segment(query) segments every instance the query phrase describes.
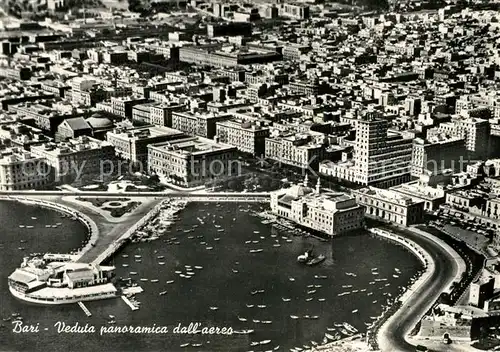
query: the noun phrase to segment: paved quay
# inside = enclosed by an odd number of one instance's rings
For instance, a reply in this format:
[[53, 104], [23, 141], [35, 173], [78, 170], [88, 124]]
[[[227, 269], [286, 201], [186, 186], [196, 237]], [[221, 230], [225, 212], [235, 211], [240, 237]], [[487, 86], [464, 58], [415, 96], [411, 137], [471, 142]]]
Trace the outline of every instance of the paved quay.
[[465, 264], [462, 258], [450, 247], [445, 243], [436, 237], [414, 228], [404, 230], [404, 237], [413, 242], [423, 249], [432, 260], [433, 265], [428, 266], [431, 270], [425, 283], [421, 283], [419, 287], [415, 287], [412, 295], [406, 299], [399, 310], [387, 320], [379, 332], [378, 337], [378, 341], [381, 351], [394, 352], [399, 351], [404, 352], [414, 350], [414, 345], [410, 343], [408, 335], [418, 322], [435, 303], [441, 293], [448, 290], [453, 281], [459, 280], [465, 269]]

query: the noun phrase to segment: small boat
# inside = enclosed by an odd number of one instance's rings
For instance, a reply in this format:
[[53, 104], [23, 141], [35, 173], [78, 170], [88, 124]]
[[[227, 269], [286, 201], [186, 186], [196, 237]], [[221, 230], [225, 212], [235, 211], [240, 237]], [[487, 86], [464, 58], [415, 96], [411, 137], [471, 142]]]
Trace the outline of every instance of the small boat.
[[283, 302], [287, 302], [291, 301], [291, 298], [282, 298]]
[[316, 290], [311, 290], [306, 293], [308, 294], [312, 294], [316, 293]]
[[192, 344], [192, 347], [200, 347], [203, 345], [200, 343], [196, 343], [198, 344]]
[[353, 313], [357, 313], [358, 311], [358, 309], [355, 309], [351, 312]]
[[191, 344], [189, 343], [183, 343], [185, 344], [181, 344], [180, 347], [183, 348], [187, 347]]
[[313, 298], [306, 298], [307, 303], [308, 302], [313, 300]]
[[32, 225], [27, 225], [26, 227], [27, 229], [31, 229], [35, 227]]
[[289, 281], [293, 281], [291, 282], [295, 281], [295, 278], [291, 277], [290, 276]]
[[157, 283], [160, 281], [157, 279], [153, 279], [149, 281], [153, 283]]
[[319, 302], [323, 302], [327, 300], [324, 298], [319, 298], [318, 300]]
[[142, 256], [140, 255], [134, 255], [135, 258], [142, 258]]
[[19, 225], [19, 228], [25, 228], [25, 225]]
[[158, 262], [159, 265], [165, 265], [165, 262]]
[[293, 319], [299, 319], [299, 317], [294, 315], [290, 315], [290, 318]]
[[137, 275], [137, 272], [130, 272], [130, 275]]
[[166, 257], [162, 255], [161, 256], [157, 256], [157, 259], [163, 259]]
[[160, 296], [164, 295], [168, 292], [167, 291], [163, 291], [159, 293]]
[[128, 264], [122, 264], [123, 267], [128, 267], [130, 265]]
[[264, 340], [260, 342], [260, 345], [265, 345], [270, 343], [272, 341], [270, 340]]
[[257, 307], [262, 309], [267, 307], [265, 306], [267, 305], [258, 305]]
[[165, 283], [170, 284], [174, 283], [174, 280], [169, 280]]
[[239, 271], [235, 269], [232, 269], [233, 274], [234, 273], [238, 273]]
[[126, 254], [123, 254], [122, 256], [123, 258], [127, 258], [130, 257]]
[[262, 324], [270, 324], [273, 322], [271, 321], [261, 321]]
[[334, 336], [330, 335], [332, 334], [325, 333], [325, 336], [330, 340], [335, 340]]
[[200, 270], [204, 268], [201, 266], [195, 266], [194, 268]]
[[255, 306], [252, 304], [246, 304], [247, 308], [252, 308]]
[[273, 244], [273, 247], [280, 247], [281, 245], [277, 243], [278, 244]]
[[258, 253], [263, 252], [263, 249], [253, 249], [248, 252], [252, 253]]
[[255, 319], [251, 320], [255, 323], [260, 323], [260, 320]]
[[210, 307], [210, 311], [211, 310], [215, 311], [219, 309], [218, 307], [212, 306], [214, 307]]
[[248, 319], [244, 318], [238, 316], [239, 321], [246, 322], [247, 320]]
[[37, 217], [31, 217], [32, 220], [37, 220]]

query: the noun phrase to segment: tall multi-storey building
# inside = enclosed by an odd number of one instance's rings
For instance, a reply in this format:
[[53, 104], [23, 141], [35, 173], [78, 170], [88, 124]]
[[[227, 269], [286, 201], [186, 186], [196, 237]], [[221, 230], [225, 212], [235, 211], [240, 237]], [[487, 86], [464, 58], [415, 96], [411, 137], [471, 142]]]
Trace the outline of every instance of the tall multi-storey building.
[[149, 126], [134, 128], [135, 127], [126, 128], [117, 128], [111, 132], [107, 132], [106, 140], [115, 147], [115, 154], [122, 159], [129, 160], [134, 163], [138, 163], [142, 170], [147, 171], [148, 149], [148, 145], [177, 139], [185, 137], [184, 133], [180, 131], [165, 127]]
[[467, 159], [467, 153], [464, 139], [457, 137], [445, 138], [447, 137], [439, 134], [428, 139], [417, 138], [413, 140], [412, 158], [411, 165], [411, 175], [417, 177], [424, 173], [430, 172], [433, 174], [440, 174], [443, 170], [450, 169], [461, 172], [460, 168], [466, 165], [461, 163]]
[[216, 135], [216, 123], [219, 122], [228, 120], [232, 118], [232, 115], [228, 114], [201, 113], [195, 112], [182, 112], [176, 111], [172, 113], [172, 128], [179, 130], [187, 134], [194, 135], [211, 139]]
[[44, 158], [47, 162], [54, 170], [55, 182], [75, 182], [80, 181], [82, 177], [100, 177], [111, 174], [114, 170], [115, 163], [116, 159], [114, 146], [107, 142], [84, 136], [59, 143], [47, 143], [31, 147], [31, 152], [35, 157]]
[[465, 143], [468, 159], [479, 159], [484, 160], [488, 158], [489, 154], [490, 132], [489, 122], [487, 120], [476, 118], [462, 118], [458, 117], [449, 122], [441, 123], [438, 127], [428, 130], [427, 134], [427, 138], [444, 133], [452, 136], [465, 139]]
[[44, 158], [34, 157], [27, 151], [20, 148], [12, 148], [4, 150], [0, 153], [0, 190], [5, 191], [33, 189], [38, 189], [45, 188], [53, 182], [53, 173], [51, 167]]
[[236, 147], [231, 146], [213, 141], [205, 138], [195, 137], [189, 137], [172, 141], [154, 144], [148, 146], [148, 159], [149, 171], [158, 175], [160, 180], [173, 183], [187, 187], [193, 187], [203, 185], [208, 181], [225, 178], [238, 175], [240, 165], [236, 155], [237, 151]]
[[354, 157], [350, 160], [345, 159], [338, 163], [324, 163], [320, 164], [320, 172], [328, 176], [346, 180], [357, 184], [370, 185], [385, 188], [409, 181], [410, 177], [410, 169], [412, 153], [412, 139], [407, 139], [396, 133], [388, 132], [388, 122], [382, 118], [378, 118], [368, 113], [366, 117], [357, 121], [356, 133], [356, 137], [354, 145]]
[[175, 111], [183, 111], [187, 105], [175, 103], [161, 103], [157, 104], [151, 106], [150, 114], [149, 119], [149, 123], [158, 126], [172, 127], [172, 113]]
[[286, 3], [280, 5], [279, 10], [279, 15], [285, 17], [301, 20], [308, 19], [310, 15], [309, 6], [300, 4]]
[[237, 121], [227, 120], [227, 121], [216, 122], [217, 137], [219, 142], [228, 144], [237, 147], [239, 151], [258, 156], [264, 155], [266, 137], [269, 137], [270, 132], [269, 128], [258, 125], [249, 121]]
[[132, 119], [133, 111], [133, 107], [136, 105], [146, 103], [148, 102], [148, 99], [143, 97], [135, 97], [132, 96], [128, 97], [111, 97], [111, 104], [114, 114], [128, 119]]
[[343, 234], [355, 230], [359, 230], [364, 225], [364, 215], [365, 209], [356, 203], [354, 197], [343, 193], [334, 193], [330, 191], [322, 191], [319, 182], [319, 178], [315, 190], [307, 187], [307, 177], [303, 185], [295, 185], [287, 189], [282, 189], [271, 192], [271, 211], [279, 216], [286, 218], [308, 228], [325, 233], [331, 236]]

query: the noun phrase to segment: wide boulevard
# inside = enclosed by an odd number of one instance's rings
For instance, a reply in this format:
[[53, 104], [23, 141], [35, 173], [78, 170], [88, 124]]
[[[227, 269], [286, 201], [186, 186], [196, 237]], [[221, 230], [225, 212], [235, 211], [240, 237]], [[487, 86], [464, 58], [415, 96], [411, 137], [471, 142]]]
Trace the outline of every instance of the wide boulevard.
[[418, 235], [409, 231], [405, 231], [404, 236], [420, 245], [432, 258], [435, 264], [435, 269], [425, 284], [420, 287], [412, 296], [395, 314], [385, 325], [379, 336], [379, 344], [383, 351], [391, 352], [398, 351], [414, 351], [416, 347], [406, 342], [406, 337], [407, 333], [412, 330], [420, 318], [430, 307], [447, 287], [450, 279], [454, 277], [458, 270], [457, 263], [443, 247], [431, 240]]

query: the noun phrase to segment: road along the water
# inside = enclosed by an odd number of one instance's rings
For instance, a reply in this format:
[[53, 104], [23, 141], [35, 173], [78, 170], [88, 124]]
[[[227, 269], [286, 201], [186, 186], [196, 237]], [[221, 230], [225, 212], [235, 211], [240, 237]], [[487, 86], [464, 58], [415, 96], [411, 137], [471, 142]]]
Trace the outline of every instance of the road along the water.
[[460, 276], [464, 266], [463, 260], [448, 246], [440, 240], [430, 235], [424, 236], [409, 230], [404, 232], [404, 236], [418, 245], [429, 254], [435, 265], [428, 267], [432, 270], [425, 284], [421, 285], [414, 293], [388, 321], [384, 325], [379, 334], [378, 340], [381, 350], [385, 352], [408, 351], [412, 351], [416, 348], [405, 340], [411, 330], [421, 318], [430, 308], [438, 298], [442, 292], [448, 290], [450, 283]]

